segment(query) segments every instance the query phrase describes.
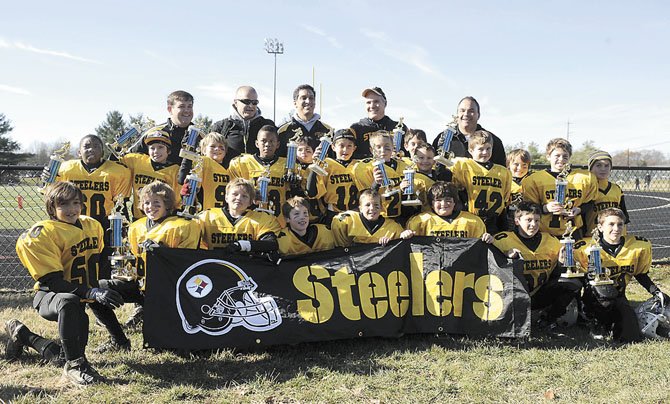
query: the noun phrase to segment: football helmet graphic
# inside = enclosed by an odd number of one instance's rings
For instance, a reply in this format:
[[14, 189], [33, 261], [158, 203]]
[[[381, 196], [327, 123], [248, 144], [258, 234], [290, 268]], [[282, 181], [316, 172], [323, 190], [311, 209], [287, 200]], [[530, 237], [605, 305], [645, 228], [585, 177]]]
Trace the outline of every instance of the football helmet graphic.
[[636, 312], [641, 332], [645, 337], [657, 339], [662, 338], [668, 338], [670, 330], [670, 302], [664, 302], [662, 297], [654, 296], [637, 307]]
[[177, 307], [182, 323], [184, 331], [190, 334], [194, 334], [201, 331], [210, 335], [222, 335], [228, 333], [233, 327], [240, 326], [252, 331], [268, 331], [280, 325], [282, 321], [280, 312], [274, 299], [270, 296], [260, 297], [256, 295], [255, 291], [258, 285], [241, 268], [227, 261], [215, 259], [207, 259], [197, 262], [184, 271], [177, 283], [176, 293]]

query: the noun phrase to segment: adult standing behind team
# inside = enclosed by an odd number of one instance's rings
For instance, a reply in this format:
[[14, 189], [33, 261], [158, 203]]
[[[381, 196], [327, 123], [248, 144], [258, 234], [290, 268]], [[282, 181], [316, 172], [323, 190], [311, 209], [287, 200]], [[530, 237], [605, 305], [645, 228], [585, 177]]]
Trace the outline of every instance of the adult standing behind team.
[[313, 87], [307, 84], [302, 84], [295, 89], [293, 93], [293, 99], [295, 108], [295, 112], [290, 121], [281, 126], [278, 130], [280, 145], [278, 152], [279, 156], [286, 157], [287, 153], [287, 144], [296, 134], [298, 130], [301, 130], [303, 135], [313, 150], [320, 144], [319, 138], [328, 133], [332, 128], [320, 120], [321, 116], [314, 112], [316, 104], [315, 97], [315, 91]]
[[[167, 122], [152, 128], [160, 130], [169, 134], [172, 147], [167, 160], [179, 164], [180, 164], [182, 159], [179, 155], [181, 142], [188, 128], [192, 123], [194, 99], [192, 95], [185, 91], [180, 90], [170, 93], [167, 99], [167, 110], [170, 115]], [[139, 141], [132, 151], [138, 153], [148, 154], [148, 147], [144, 141]]]
[[[451, 142], [450, 150], [454, 153], [456, 157], [471, 157], [468, 148], [468, 141], [470, 136], [476, 131], [485, 130], [478, 122], [480, 117], [480, 108], [479, 104], [475, 98], [471, 96], [467, 96], [460, 101], [457, 108], [457, 122], [458, 126], [457, 131]], [[491, 161], [496, 164], [506, 166], [506, 156], [504, 147], [502, 141], [490, 131], [486, 131], [492, 134], [493, 140], [493, 145]], [[440, 132], [433, 142], [433, 147], [439, 151], [443, 141], [444, 132]]]
[[[387, 101], [384, 91], [379, 87], [374, 87], [363, 90], [362, 95], [365, 99], [366, 110], [369, 117], [362, 118], [359, 122], [352, 124], [350, 128], [356, 136], [356, 149], [352, 158], [361, 159], [372, 157], [369, 142], [368, 135], [373, 132], [383, 130], [391, 132], [397, 126], [398, 122], [385, 115], [385, 109], [387, 105]], [[407, 133], [407, 128], [403, 123], [403, 128]], [[406, 151], [404, 155], [409, 155]]]
[[212, 132], [217, 132], [223, 135], [227, 142], [228, 149], [224, 161], [226, 165], [235, 157], [243, 153], [254, 154], [258, 153], [258, 149], [255, 144], [258, 132], [264, 125], [274, 125], [274, 121], [262, 117], [258, 104], [259, 104], [257, 91], [252, 86], [242, 86], [237, 89], [233, 102], [231, 113], [229, 117], [216, 122], [211, 129]]

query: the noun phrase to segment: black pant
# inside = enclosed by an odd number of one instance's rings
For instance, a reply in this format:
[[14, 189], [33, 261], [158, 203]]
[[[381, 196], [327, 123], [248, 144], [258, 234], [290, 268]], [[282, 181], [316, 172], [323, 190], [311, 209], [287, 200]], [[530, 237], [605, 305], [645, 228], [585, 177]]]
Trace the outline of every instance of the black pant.
[[577, 297], [581, 287], [581, 282], [577, 281], [561, 281], [556, 277], [551, 279], [541, 287], [531, 298], [531, 309], [546, 309], [547, 318], [552, 321], [566, 313], [566, 308], [575, 297]]
[[600, 324], [613, 331], [613, 338], [622, 342], [635, 342], [643, 340], [635, 312], [629, 303], [624, 293], [620, 293], [615, 297], [607, 300], [598, 294], [593, 286], [588, 286], [585, 290], [583, 297], [584, 309], [586, 314], [596, 319]]
[[123, 297], [124, 303], [135, 303], [143, 305], [144, 301], [144, 296], [140, 289], [137, 281], [127, 281], [118, 279], [102, 280], [99, 281], [100, 287], [105, 288], [112, 289], [119, 293]]
[[50, 321], [58, 321], [59, 335], [66, 360], [73, 360], [78, 358], [84, 356], [86, 346], [88, 341], [89, 323], [88, 317], [85, 312], [85, 303], [81, 302], [80, 296], [68, 293], [59, 293], [38, 291], [35, 296], [33, 302], [33, 306], [38, 312], [40, 316]]

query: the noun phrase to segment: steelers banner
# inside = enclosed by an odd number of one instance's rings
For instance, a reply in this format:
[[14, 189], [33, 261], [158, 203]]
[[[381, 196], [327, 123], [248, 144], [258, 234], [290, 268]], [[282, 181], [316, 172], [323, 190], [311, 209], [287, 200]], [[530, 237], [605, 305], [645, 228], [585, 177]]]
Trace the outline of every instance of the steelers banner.
[[191, 349], [240, 348], [374, 336], [397, 337], [410, 333], [441, 333], [511, 337], [528, 336], [530, 329], [530, 299], [524, 287], [521, 263], [508, 261], [501, 253], [476, 239], [440, 239], [417, 237], [406, 241], [396, 241], [385, 247], [376, 245], [358, 246], [286, 259], [276, 266], [263, 257], [250, 257], [213, 251], [200, 251], [160, 248], [148, 254], [144, 330], [145, 347]]

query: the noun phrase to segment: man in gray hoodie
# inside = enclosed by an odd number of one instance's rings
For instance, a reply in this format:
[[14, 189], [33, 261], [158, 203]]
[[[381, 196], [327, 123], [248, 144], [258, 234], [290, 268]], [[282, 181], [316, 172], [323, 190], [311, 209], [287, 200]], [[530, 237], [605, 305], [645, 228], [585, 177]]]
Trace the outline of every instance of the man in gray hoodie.
[[259, 152], [255, 144], [259, 129], [265, 125], [274, 125], [274, 121], [262, 117], [260, 109], [258, 107], [258, 95], [255, 89], [250, 86], [241, 86], [237, 90], [233, 101], [231, 115], [227, 118], [218, 121], [212, 126], [211, 131], [220, 133], [226, 138], [228, 147], [224, 163], [228, 162], [233, 158], [243, 153], [253, 154]]
[[315, 90], [311, 85], [303, 84], [294, 89], [293, 96], [295, 111], [290, 121], [281, 126], [278, 130], [280, 145], [278, 152], [279, 156], [286, 157], [287, 151], [287, 144], [300, 130], [307, 139], [310, 146], [314, 149], [320, 144], [319, 139], [330, 131], [331, 127], [320, 120], [320, 115], [315, 112], [316, 101], [315, 100]]

